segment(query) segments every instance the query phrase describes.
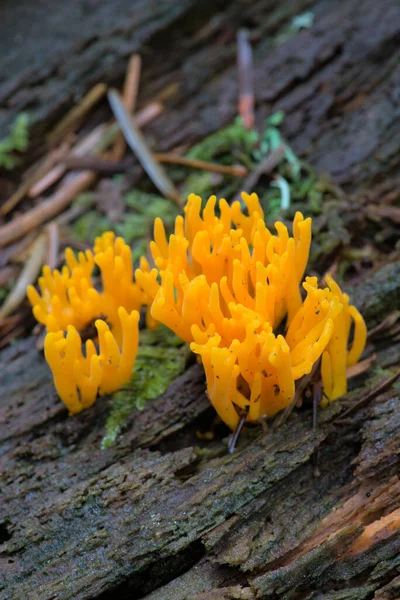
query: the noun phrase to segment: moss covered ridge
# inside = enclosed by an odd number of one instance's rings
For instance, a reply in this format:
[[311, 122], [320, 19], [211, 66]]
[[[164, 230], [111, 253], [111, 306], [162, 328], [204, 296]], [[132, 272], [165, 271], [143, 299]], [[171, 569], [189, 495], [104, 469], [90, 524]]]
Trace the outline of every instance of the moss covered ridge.
[[102, 441], [102, 448], [108, 448], [113, 445], [126, 422], [127, 418], [135, 409], [140, 411], [144, 409], [147, 402], [160, 396], [174, 379], [184, 371], [190, 351], [188, 346], [173, 334], [170, 330], [163, 326], [159, 326], [156, 330], [141, 330], [140, 335], [140, 343], [133, 376], [130, 382], [112, 396], [110, 403], [110, 411], [106, 421], [105, 430], [105, 435]]

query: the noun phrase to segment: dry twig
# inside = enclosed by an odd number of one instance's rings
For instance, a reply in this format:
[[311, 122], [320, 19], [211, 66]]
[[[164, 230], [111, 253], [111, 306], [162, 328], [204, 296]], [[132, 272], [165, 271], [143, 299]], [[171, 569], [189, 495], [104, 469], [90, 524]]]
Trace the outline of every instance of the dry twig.
[[372, 354], [371, 356], [346, 369], [346, 378], [349, 379], [353, 377], [357, 376], [367, 371], [373, 365], [376, 360], [376, 354]]
[[57, 142], [65, 135], [76, 128], [84, 117], [90, 110], [105, 94], [107, 90], [107, 86], [103, 83], [99, 83], [92, 88], [83, 98], [78, 105], [74, 106], [57, 125], [50, 133], [47, 138], [49, 143], [53, 144]]
[[237, 40], [238, 47], [237, 51], [238, 71], [239, 91], [238, 110], [239, 114], [242, 118], [244, 125], [247, 129], [252, 129], [255, 123], [254, 108], [253, 64], [252, 49], [247, 30], [242, 29], [238, 31]]
[[273, 431], [286, 422], [294, 408], [299, 401], [302, 397], [304, 391], [309, 384], [313, 379], [320, 365], [320, 360], [317, 360], [314, 364], [311, 371], [308, 375], [304, 375], [299, 381], [296, 388], [294, 397], [290, 404], [282, 411], [278, 414], [273, 423], [272, 427]]
[[193, 159], [171, 153], [154, 153], [154, 157], [161, 163], [178, 164], [198, 169], [205, 170], [232, 176], [243, 177], [248, 174], [248, 169], [242, 165], [222, 165], [208, 162], [196, 159]]
[[172, 181], [168, 177], [164, 170], [155, 159], [133, 118], [127, 110], [123, 102], [119, 93], [115, 90], [111, 90], [108, 94], [109, 101], [115, 117], [123, 133], [128, 144], [134, 152], [145, 170], [156, 186], [164, 195], [172, 200], [180, 206], [180, 196]]
[[[285, 152], [285, 149], [283, 145], [281, 145], [265, 157], [265, 159], [252, 171], [251, 171], [241, 187], [241, 191], [250, 192], [254, 189], [258, 181], [263, 174], [268, 174], [272, 172], [279, 163]], [[235, 200], [240, 200], [240, 194], [235, 196]]]
[[40, 203], [39, 205], [13, 220], [0, 228], [0, 247], [3, 247], [20, 238], [33, 229], [54, 217], [65, 209], [75, 198], [80, 193], [86, 190], [95, 180], [96, 175], [88, 170], [78, 174], [72, 174], [66, 177], [65, 183], [54, 195]]
[[0, 321], [12, 313], [19, 306], [26, 296], [26, 288], [35, 281], [42, 266], [46, 255], [47, 241], [45, 234], [40, 234], [32, 245], [31, 249], [30, 256], [21, 272], [21, 273], [15, 284], [0, 309]]
[[[138, 55], [133, 55], [130, 60], [128, 65], [126, 77], [124, 85], [123, 98], [124, 103], [128, 111], [132, 114], [135, 110], [139, 86], [141, 67], [141, 57]], [[124, 154], [126, 147], [126, 142], [124, 136], [120, 135], [117, 139], [113, 150], [112, 155], [115, 160], [120, 160]]]
[[400, 376], [400, 369], [398, 369], [393, 376], [389, 378], [381, 384], [376, 387], [372, 391], [349, 408], [343, 413], [338, 416], [333, 423], [338, 423], [344, 419], [350, 414], [364, 407], [371, 401], [381, 393], [387, 390]]
[[[79, 165], [79, 159], [85, 160], [87, 155], [101, 153], [114, 142], [120, 132], [118, 125], [108, 125], [102, 124], [97, 127], [89, 134], [78, 143], [72, 151], [72, 156], [78, 159]], [[67, 166], [63, 160], [62, 164], [58, 164], [33, 186], [29, 191], [29, 197], [35, 197], [41, 194], [58, 181], [67, 172]], [[161, 114], [163, 107], [160, 103], [151, 103], [137, 114], [137, 122], [140, 127], [145, 125]]]
[[59, 241], [59, 226], [57, 222], [53, 221], [47, 226], [48, 246], [47, 251], [46, 264], [50, 266], [51, 269], [55, 269], [58, 263]]
[[61, 147], [51, 152], [36, 166], [32, 175], [27, 177], [27, 178], [7, 201], [1, 206], [0, 211], [1, 215], [6, 215], [18, 205], [18, 204], [35, 184], [48, 174], [69, 149], [69, 144], [64, 143]]
[[[61, 164], [56, 165], [52, 170], [47, 173], [38, 181], [32, 186], [28, 193], [29, 197], [34, 198], [40, 195], [57, 182], [65, 173], [67, 169], [63, 164], [63, 160], [60, 160]], [[93, 151], [101, 141], [107, 130], [107, 126], [103, 124], [97, 127], [88, 135], [77, 144], [71, 151], [73, 156], [80, 157]]]

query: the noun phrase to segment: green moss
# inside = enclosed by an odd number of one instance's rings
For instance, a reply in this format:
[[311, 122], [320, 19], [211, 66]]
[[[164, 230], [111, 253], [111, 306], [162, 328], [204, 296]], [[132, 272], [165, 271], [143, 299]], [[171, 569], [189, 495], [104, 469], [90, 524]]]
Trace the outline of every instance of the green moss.
[[94, 209], [83, 214], [75, 223], [73, 229], [74, 237], [78, 240], [88, 242], [94, 240], [95, 237], [102, 235], [105, 231], [112, 230], [112, 224], [108, 219], [96, 211]]
[[123, 236], [129, 245], [138, 239], [146, 237], [147, 233], [152, 230], [154, 219], [160, 217], [167, 228], [172, 228], [175, 219], [179, 212], [178, 207], [170, 201], [157, 195], [143, 192], [139, 190], [134, 190], [125, 195], [125, 200], [128, 210], [122, 222], [115, 225], [116, 234]]
[[[151, 232], [155, 217], [160, 216], [168, 229], [172, 228], [174, 220], [178, 213], [176, 205], [162, 197], [137, 190], [133, 190], [125, 195], [125, 201], [127, 209], [123, 216], [121, 222], [114, 223], [96, 210], [90, 210], [80, 217], [75, 223], [73, 229], [74, 237], [79, 240], [92, 242], [94, 238], [101, 235], [106, 231], [113, 231], [125, 239], [126, 243], [133, 246], [133, 259], [138, 260], [146, 251], [146, 239]], [[81, 198], [77, 200], [81, 202]]]
[[15, 154], [17, 152], [23, 152], [27, 149], [29, 141], [28, 134], [29, 117], [27, 113], [20, 113], [18, 116], [12, 126], [8, 136], [2, 140], [0, 140], [0, 166], [9, 170], [12, 170], [18, 163], [18, 159]]
[[313, 27], [314, 21], [314, 13], [311, 11], [306, 11], [293, 17], [289, 24], [288, 24], [274, 40], [274, 45], [280, 45], [285, 43], [293, 37], [298, 34], [298, 32], [304, 29], [309, 29]]
[[168, 329], [163, 325], [154, 330], [143, 330], [140, 334], [140, 344], [134, 370], [134, 374], [131, 381], [124, 388], [113, 395], [110, 402], [110, 412], [105, 425], [106, 432], [102, 442], [102, 449], [112, 446], [132, 411], [144, 409], [148, 400], [156, 398], [162, 394], [173, 380], [184, 371], [189, 352], [188, 347]]
[[0, 302], [2, 302], [5, 300], [9, 293], [9, 289], [10, 289], [9, 285], [3, 285], [5, 286], [0, 286]]
[[351, 236], [344, 222], [344, 217], [343, 202], [335, 200], [324, 201], [324, 208], [322, 218], [313, 222], [313, 239], [310, 252], [309, 264], [314, 265], [320, 260], [324, 260], [334, 254], [340, 246], [346, 246], [350, 244], [351, 240]]
[[[238, 117], [232, 124], [207, 137], [189, 151], [187, 156], [191, 158], [217, 162], [221, 164], [230, 165], [238, 162], [253, 170], [278, 148], [283, 147], [284, 151], [281, 159], [274, 170], [274, 174], [282, 184], [277, 186], [276, 182], [266, 186], [263, 176], [251, 191], [258, 193], [267, 221], [271, 221], [278, 217], [288, 203], [293, 207], [293, 212], [298, 209], [303, 210], [308, 214], [319, 214], [327, 197], [337, 197], [337, 190], [326, 180], [318, 175], [311, 167], [299, 160], [282, 135], [281, 130], [284, 120], [284, 113], [278, 110], [265, 121], [264, 128], [260, 135], [254, 130], [247, 130]], [[191, 191], [205, 198], [214, 193], [229, 199], [242, 189], [244, 179], [238, 177], [224, 176], [207, 173], [195, 173], [188, 177], [184, 183], [184, 197]]]
[[244, 126], [241, 118], [236, 118], [234, 122], [226, 127], [208, 136], [200, 142], [190, 149], [187, 155], [190, 158], [211, 162], [217, 159], [222, 164], [232, 164], [240, 160], [246, 164], [255, 148], [258, 136], [256, 131], [252, 130], [247, 130]]

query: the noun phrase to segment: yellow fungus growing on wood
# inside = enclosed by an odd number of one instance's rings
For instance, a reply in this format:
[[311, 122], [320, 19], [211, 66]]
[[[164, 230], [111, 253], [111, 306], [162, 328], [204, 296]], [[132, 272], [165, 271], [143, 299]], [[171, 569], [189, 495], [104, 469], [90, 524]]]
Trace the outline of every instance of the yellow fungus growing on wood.
[[[311, 240], [311, 220], [296, 212], [291, 234], [282, 222], [275, 223], [276, 234], [266, 227], [263, 212], [256, 194], [242, 194], [243, 204], [236, 202], [230, 205], [212, 195], [201, 212], [202, 198], [193, 194], [188, 199], [184, 216], [176, 219], [174, 232], [168, 239], [161, 219], [155, 219], [154, 238], [150, 246], [156, 269], [138, 269], [135, 274], [137, 283], [152, 300], [151, 314], [154, 319], [163, 323], [191, 345], [191, 349], [201, 357], [206, 373], [209, 398], [223, 421], [233, 429], [238, 425], [241, 415], [246, 415], [246, 421], [255, 422], [261, 417], [271, 416], [288, 405], [294, 397], [295, 381], [311, 372], [314, 364], [320, 359], [325, 404], [347, 391], [346, 367], [358, 361], [366, 342], [366, 326], [360, 314], [332, 278], [327, 277], [327, 287], [319, 289], [316, 277], [307, 277], [303, 284], [306, 296], [302, 299], [301, 286], [308, 259]], [[353, 344], [348, 351], [348, 343], [353, 322]]]
[[[104, 314], [110, 322], [115, 323], [116, 330], [120, 329], [117, 312], [120, 305], [128, 311], [139, 310], [142, 305], [147, 304], [149, 300], [133, 278], [133, 267], [131, 250], [121, 237], [117, 237], [111, 232], [107, 232], [95, 240], [94, 251], [80, 252], [76, 258], [71, 248], [67, 248], [65, 254], [66, 265], [60, 271], [56, 269], [52, 271], [48, 266], [44, 266], [42, 275], [39, 279], [39, 292], [32, 286], [27, 287], [27, 295], [32, 305], [35, 318], [46, 327], [47, 331], [66, 330], [70, 324], [80, 330], [92, 319]], [[94, 286], [93, 274], [96, 264], [100, 271], [102, 288], [99, 292]], [[141, 269], [145, 272], [147, 267], [146, 262], [141, 260]], [[114, 332], [115, 337], [120, 339], [121, 331]]]
[[102, 320], [96, 320], [95, 324], [99, 340], [99, 352], [92, 340], [87, 340], [85, 346], [85, 353], [82, 352], [82, 339], [74, 326], [68, 326], [66, 336], [62, 330], [51, 332], [46, 335], [44, 346], [45, 356], [53, 374], [54, 382], [57, 392], [71, 414], [78, 413], [94, 403], [98, 394], [110, 393], [118, 389], [130, 379], [136, 357], [138, 345], [138, 327], [139, 313], [134, 310], [129, 314], [124, 308], [120, 306], [118, 313], [121, 334], [121, 345], [118, 344], [108, 325]]
[[[134, 279], [131, 251], [122, 239], [109, 232], [96, 239], [93, 250], [74, 256], [71, 250], [66, 250], [66, 265], [58, 272], [45, 267], [39, 282], [40, 294], [31, 286], [27, 291], [36, 318], [48, 328], [44, 352], [52, 369], [58, 393], [73, 413], [93, 404], [98, 393], [111, 393], [129, 379], [137, 351], [139, 310], [144, 304], [149, 307], [147, 321], [149, 326], [162, 322], [188, 343], [204, 364], [209, 398], [222, 420], [234, 430], [242, 418], [251, 423], [273, 415], [293, 402], [296, 380], [311, 373], [316, 362], [320, 360], [325, 405], [347, 391], [346, 367], [358, 362], [366, 342], [366, 328], [362, 317], [331, 277], [327, 276], [327, 287], [320, 288], [316, 277], [304, 277], [311, 241], [311, 220], [296, 212], [291, 233], [283, 223], [277, 221], [272, 232], [267, 228], [257, 195], [242, 193], [242, 201], [231, 204], [212, 196], [202, 209], [201, 197], [190, 194], [183, 216], [176, 217], [174, 234], [167, 237], [162, 219], [155, 219], [154, 238], [150, 245], [155, 269], [143, 257]], [[95, 341], [89, 340], [83, 353], [79, 331], [95, 319]], [[92, 277], [95, 266], [99, 268], [101, 280], [99, 289], [95, 288]]]
[[[57, 392], [72, 414], [92, 405], [98, 394], [110, 393], [118, 389], [130, 379], [137, 351], [139, 311], [142, 305], [148, 304], [149, 299], [133, 278], [133, 267], [131, 250], [122, 238], [115, 238], [114, 233], [108, 232], [95, 240], [93, 251], [80, 252], [77, 258], [70, 248], [65, 251], [66, 265], [60, 270], [51, 271], [48, 266], [44, 266], [42, 276], [39, 280], [39, 293], [33, 286], [29, 286], [27, 293], [37, 320], [46, 326], [47, 332], [44, 346], [46, 359], [52, 371]], [[81, 334], [88, 329], [93, 330], [83, 352]], [[95, 287], [93, 273], [96, 265], [99, 269], [101, 282], [99, 290]], [[149, 269], [146, 261], [142, 260], [140, 265], [143, 272]]]

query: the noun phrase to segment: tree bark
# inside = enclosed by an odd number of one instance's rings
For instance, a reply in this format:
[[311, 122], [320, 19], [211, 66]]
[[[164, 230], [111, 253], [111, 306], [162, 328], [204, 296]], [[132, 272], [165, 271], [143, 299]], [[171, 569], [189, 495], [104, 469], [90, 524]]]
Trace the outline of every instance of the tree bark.
[[[320, 412], [317, 430], [313, 430], [310, 406], [295, 411], [284, 426], [265, 435], [258, 427], [244, 432], [233, 455], [228, 455], [225, 442], [217, 436], [208, 453], [200, 449], [196, 431], [211, 412], [205, 393], [204, 375], [199, 365], [190, 366], [159, 399], [149, 402], [144, 412], [134, 412], [113, 449], [100, 449], [109, 402], [101, 397], [93, 408], [71, 419], [56, 396], [45, 361], [31, 338], [17, 342], [0, 353], [0, 468], [2, 479], [0, 503], [0, 599], [107, 600], [113, 598], [160, 600], [284, 599], [331, 600], [394, 599], [400, 597], [400, 485], [399, 481], [400, 401], [397, 387], [378, 388], [390, 375], [390, 371], [375, 372], [374, 378], [357, 377], [348, 396]], [[20, 110], [32, 109], [35, 142], [40, 143], [44, 133], [63, 111], [97, 81], [115, 82], [123, 74], [129, 54], [136, 50], [144, 55], [144, 75], [140, 91], [143, 103], [171, 84], [177, 84], [164, 113], [146, 131], [159, 150], [192, 143], [229, 122], [236, 115], [237, 91], [235, 34], [239, 24], [255, 29], [257, 120], [279, 108], [286, 111], [285, 134], [294, 149], [351, 191], [351, 199], [325, 208], [316, 231], [341, 218], [344, 234], [352, 238], [356, 226], [369, 236], [371, 221], [359, 214], [396, 190], [400, 142], [398, 114], [400, 7], [397, 1], [316, 0], [197, 3], [193, 0], [157, 2], [53, 2], [49, 13], [47, 5], [27, 0], [19, 10], [6, 1], [2, 8], [8, 35], [1, 38], [0, 130]], [[350, 292], [371, 328], [400, 306], [400, 263], [394, 262], [371, 274]], [[384, 370], [399, 363], [400, 341], [379, 340], [376, 363]], [[295, 32], [290, 27], [292, 16], [308, 9], [315, 14], [312, 28]], [[377, 388], [379, 393], [366, 405], [340, 420], [340, 412]], [[10, 43], [16, 36], [15, 11], [21, 10], [19, 31], [23, 37], [19, 49]], [[31, 27], [33, 10], [38, 21]]]

